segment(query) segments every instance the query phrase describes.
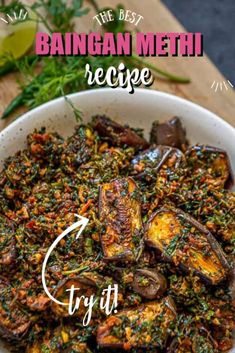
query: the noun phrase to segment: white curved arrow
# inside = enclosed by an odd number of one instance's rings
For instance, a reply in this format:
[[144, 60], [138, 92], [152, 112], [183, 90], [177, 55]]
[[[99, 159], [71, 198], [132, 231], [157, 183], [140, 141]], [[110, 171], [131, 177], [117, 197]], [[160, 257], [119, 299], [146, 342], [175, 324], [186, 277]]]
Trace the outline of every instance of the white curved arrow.
[[77, 228], [80, 227], [75, 239], [78, 239], [82, 232], [85, 228], [89, 221], [88, 219], [82, 216], [76, 214], [76, 216], [80, 219], [69, 227], [60, 235], [57, 238], [52, 244], [48, 250], [48, 251], [45, 257], [42, 267], [42, 281], [43, 287], [48, 297], [56, 303], [60, 305], [68, 305], [68, 303], [64, 303], [59, 301], [51, 295], [47, 287], [46, 282], [45, 276], [46, 266], [51, 253], [57, 245], [61, 240], [63, 238], [68, 234]]

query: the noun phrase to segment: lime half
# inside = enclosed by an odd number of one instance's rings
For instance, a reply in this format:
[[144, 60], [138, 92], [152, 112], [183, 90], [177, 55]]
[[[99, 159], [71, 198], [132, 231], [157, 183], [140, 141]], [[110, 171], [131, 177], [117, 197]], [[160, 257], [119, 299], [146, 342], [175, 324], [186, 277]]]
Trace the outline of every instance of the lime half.
[[37, 28], [37, 19], [36, 15], [32, 11], [28, 11], [28, 16], [26, 20], [22, 21], [17, 21], [12, 23], [6, 24], [1, 25], [0, 36], [0, 65], [3, 65], [7, 60], [7, 56], [13, 57], [17, 59], [21, 57], [30, 49], [34, 42]]

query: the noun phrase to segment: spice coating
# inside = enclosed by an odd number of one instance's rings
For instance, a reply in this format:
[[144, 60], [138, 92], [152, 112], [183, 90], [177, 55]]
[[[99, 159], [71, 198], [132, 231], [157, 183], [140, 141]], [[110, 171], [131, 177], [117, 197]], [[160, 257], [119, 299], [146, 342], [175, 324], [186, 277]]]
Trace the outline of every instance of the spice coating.
[[[7, 343], [12, 352], [43, 353], [71, 352], [90, 353], [102, 353], [130, 351], [199, 353], [226, 352], [233, 346], [232, 331], [234, 325], [234, 309], [229, 286], [234, 247], [234, 218], [235, 210], [234, 195], [228, 188], [228, 180], [231, 184], [231, 169], [226, 152], [206, 146], [187, 147], [185, 132], [183, 140], [173, 146], [153, 145], [147, 142], [140, 130], [121, 125], [105, 117], [94, 117], [90, 124], [78, 126], [72, 136], [66, 139], [43, 128], [30, 134], [27, 139], [27, 148], [8, 158], [0, 175], [0, 335]], [[53, 252], [48, 263], [46, 278], [50, 292], [63, 301], [67, 301], [66, 288], [72, 283], [81, 287], [84, 294], [100, 296], [103, 289], [114, 283], [118, 283], [119, 291], [117, 312], [108, 317], [98, 310], [94, 311], [89, 327], [82, 326], [82, 310], [69, 317], [60, 307], [50, 301], [43, 289], [41, 275], [42, 262], [53, 241], [67, 228], [76, 221], [75, 213], [88, 217], [89, 222], [78, 241], [75, 232], [64, 238]], [[153, 135], [159, 125], [155, 123], [151, 138], [156, 142]]]

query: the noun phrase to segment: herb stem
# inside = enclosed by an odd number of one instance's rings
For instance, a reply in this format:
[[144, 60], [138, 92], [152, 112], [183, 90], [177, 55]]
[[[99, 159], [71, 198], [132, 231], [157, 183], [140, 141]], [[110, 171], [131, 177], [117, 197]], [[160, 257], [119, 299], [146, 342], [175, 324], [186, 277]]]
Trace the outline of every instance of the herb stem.
[[27, 7], [36, 14], [36, 15], [40, 20], [41, 24], [42, 22], [43, 24], [50, 33], [54, 32], [53, 31], [53, 30], [48, 23], [40, 13], [41, 12], [36, 11], [32, 6], [29, 6], [25, 5], [25, 7]]
[[77, 268], [72, 270], [64, 271], [61, 273], [64, 275], [69, 275], [75, 273], [79, 273], [88, 269], [89, 269], [89, 266], [81, 266]]
[[190, 79], [186, 77], [177, 76], [159, 68], [153, 64], [146, 61], [137, 56], [138, 55], [133, 54], [131, 58], [141, 64], [141, 66], [145, 66], [150, 69], [164, 77], [165, 77], [174, 82], [183, 83], [190, 83]]
[[23, 104], [24, 92], [24, 91], [18, 95], [12, 100], [3, 113], [1, 117], [1, 119], [5, 119], [16, 109]]

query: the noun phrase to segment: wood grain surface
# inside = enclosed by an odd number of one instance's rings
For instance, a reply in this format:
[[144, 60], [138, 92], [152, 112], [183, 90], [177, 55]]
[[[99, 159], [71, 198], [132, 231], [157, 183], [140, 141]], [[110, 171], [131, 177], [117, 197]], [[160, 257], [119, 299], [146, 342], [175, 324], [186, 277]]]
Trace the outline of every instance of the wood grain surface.
[[[158, 90], [171, 93], [187, 99], [199, 104], [217, 114], [232, 125], [235, 126], [235, 91], [229, 86], [228, 90], [224, 89], [221, 92], [218, 88], [217, 92], [210, 88], [214, 81], [219, 82], [226, 81], [229, 77], [225, 78], [205, 54], [203, 57], [166, 57], [148, 58], [149, 61], [164, 69], [176, 74], [189, 77], [191, 80], [191, 84], [182, 84], [170, 83], [166, 80], [156, 79], [152, 88]], [[126, 8], [136, 12], [144, 17], [138, 28], [144, 32], [179, 32], [186, 31], [182, 26], [163, 4], [158, 0], [148, 0], [144, 1], [140, 0], [98, 0], [100, 7], [113, 6], [121, 2]], [[15, 80], [17, 74], [10, 74], [0, 79], [0, 114], [15, 95], [19, 92], [17, 84]], [[84, 18], [76, 20], [76, 31], [88, 31], [94, 28], [95, 24], [93, 18], [95, 12], [91, 11]], [[0, 130], [7, 126], [14, 118], [0, 121]]]

